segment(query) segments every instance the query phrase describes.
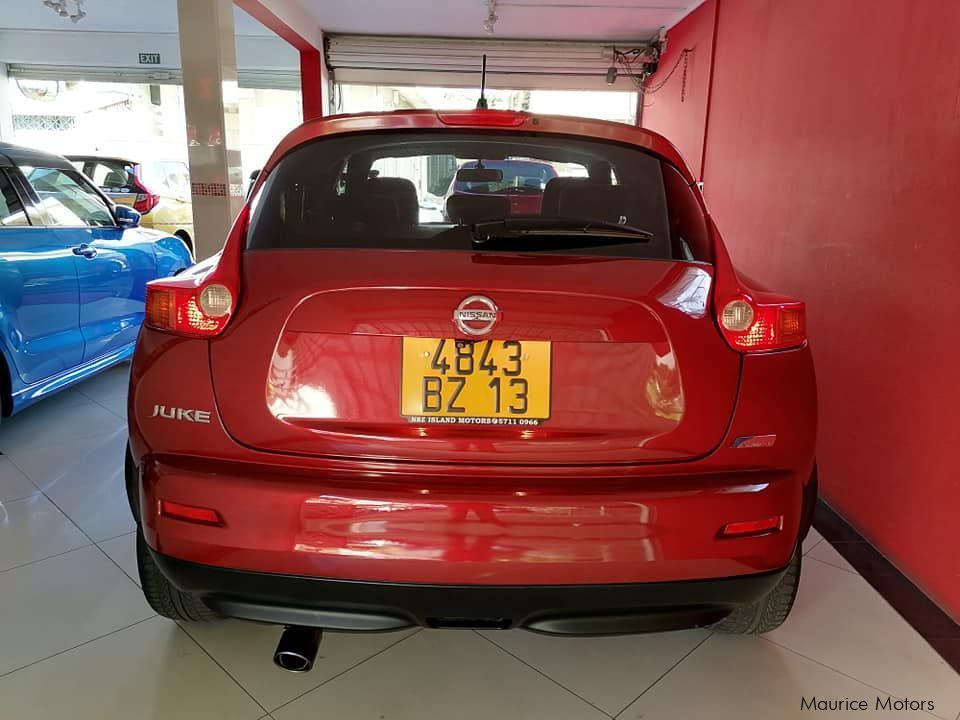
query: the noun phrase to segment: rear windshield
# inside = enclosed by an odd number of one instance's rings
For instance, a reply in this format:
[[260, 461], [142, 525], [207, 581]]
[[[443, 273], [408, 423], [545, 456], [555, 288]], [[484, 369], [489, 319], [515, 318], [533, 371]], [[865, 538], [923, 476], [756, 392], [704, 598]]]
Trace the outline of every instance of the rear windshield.
[[281, 160], [254, 199], [248, 249], [308, 248], [341, 248], [546, 253], [666, 259], [709, 260], [709, 246], [700, 204], [674, 168], [636, 147], [609, 142], [513, 132], [389, 131], [327, 137], [297, 148]]

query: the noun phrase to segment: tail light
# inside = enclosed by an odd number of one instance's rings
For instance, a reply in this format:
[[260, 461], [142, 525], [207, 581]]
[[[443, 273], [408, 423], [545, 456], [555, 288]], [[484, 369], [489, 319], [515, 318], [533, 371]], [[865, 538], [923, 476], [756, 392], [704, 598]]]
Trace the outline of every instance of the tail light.
[[216, 336], [223, 332], [237, 308], [240, 289], [240, 258], [249, 215], [248, 207], [244, 206], [234, 223], [223, 250], [218, 255], [194, 266], [178, 276], [151, 281], [147, 285], [144, 325], [150, 328], [182, 336], [207, 338]]
[[743, 352], [766, 352], [801, 347], [806, 341], [805, 304], [799, 301], [763, 302], [741, 295], [725, 303], [719, 311], [718, 323], [728, 344], [735, 350]]
[[136, 196], [133, 208], [143, 215], [147, 214], [159, 204], [160, 200], [160, 196], [150, 191], [145, 185], [142, 178], [140, 165], [135, 165], [134, 170], [134, 174], [137, 179], [138, 185], [138, 193]]
[[147, 284], [145, 323], [148, 327], [181, 335], [197, 337], [212, 337], [220, 334], [225, 328], [233, 312], [235, 293], [222, 283], [214, 282], [197, 287], [185, 287], [160, 282]]

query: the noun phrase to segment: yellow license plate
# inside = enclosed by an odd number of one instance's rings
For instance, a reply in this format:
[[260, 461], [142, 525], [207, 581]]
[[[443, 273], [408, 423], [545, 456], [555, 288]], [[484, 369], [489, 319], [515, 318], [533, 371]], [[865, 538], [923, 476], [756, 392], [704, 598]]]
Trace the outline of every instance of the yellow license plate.
[[431, 422], [477, 424], [535, 424], [550, 417], [551, 345], [548, 341], [483, 340], [464, 340], [404, 337], [403, 342], [401, 388], [401, 414], [414, 422]]
[[116, 203], [114, 204], [130, 206], [132, 207], [135, 203], [135, 197], [130, 196], [118, 195], [110, 195], [111, 199]]

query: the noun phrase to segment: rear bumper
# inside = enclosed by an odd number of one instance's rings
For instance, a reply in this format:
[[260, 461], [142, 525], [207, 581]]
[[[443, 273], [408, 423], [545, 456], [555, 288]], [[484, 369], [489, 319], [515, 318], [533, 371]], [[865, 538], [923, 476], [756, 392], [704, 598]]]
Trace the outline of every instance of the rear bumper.
[[[409, 474], [387, 477], [368, 472], [344, 476], [308, 468], [265, 466], [168, 456], [150, 459], [142, 466], [140, 496], [142, 525], [147, 544], [162, 555], [204, 565], [270, 574], [381, 583], [480, 586], [587, 585], [653, 583], [724, 578], [774, 571], [787, 566], [803, 528], [803, 481], [790, 471], [746, 472], [606, 478], [546, 477], [443, 477]], [[158, 514], [160, 500], [216, 510], [224, 521], [222, 526], [201, 525]], [[783, 530], [756, 537], [721, 538], [718, 531], [727, 523], [767, 518], [783, 516]]]
[[280, 624], [312, 626], [345, 631], [389, 631], [411, 626], [508, 629], [518, 627], [549, 634], [578, 634], [583, 635], [659, 631], [707, 625], [720, 620], [736, 607], [757, 600], [771, 590], [783, 574], [783, 570], [732, 578], [673, 582], [595, 585], [477, 586], [380, 583], [305, 577], [233, 570], [187, 562], [152, 553], [161, 570], [178, 588], [200, 595], [207, 604], [224, 615]]

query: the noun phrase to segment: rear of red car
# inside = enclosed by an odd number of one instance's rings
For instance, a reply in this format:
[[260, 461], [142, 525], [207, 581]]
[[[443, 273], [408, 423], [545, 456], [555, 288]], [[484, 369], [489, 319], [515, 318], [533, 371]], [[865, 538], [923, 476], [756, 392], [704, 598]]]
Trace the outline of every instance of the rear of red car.
[[[135, 356], [130, 397], [130, 491], [144, 542], [141, 561], [175, 592], [219, 613], [286, 624], [377, 631], [407, 626], [521, 627], [559, 633], [630, 631], [711, 624], [757, 603], [799, 572], [797, 546], [808, 526], [814, 493], [815, 386], [801, 303], [749, 288], [738, 278], [687, 171], [672, 145], [652, 133], [614, 124], [496, 112], [441, 114], [414, 112], [321, 120], [303, 126], [286, 139], [265, 168], [221, 255], [149, 288], [147, 319]], [[544, 188], [543, 211], [519, 216], [479, 203], [444, 223], [422, 222], [418, 212], [429, 168], [518, 158], [548, 163], [561, 173]]]

